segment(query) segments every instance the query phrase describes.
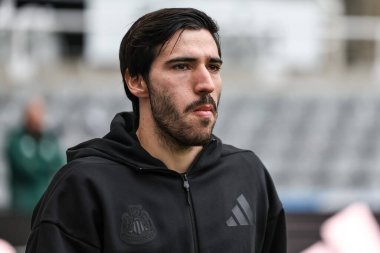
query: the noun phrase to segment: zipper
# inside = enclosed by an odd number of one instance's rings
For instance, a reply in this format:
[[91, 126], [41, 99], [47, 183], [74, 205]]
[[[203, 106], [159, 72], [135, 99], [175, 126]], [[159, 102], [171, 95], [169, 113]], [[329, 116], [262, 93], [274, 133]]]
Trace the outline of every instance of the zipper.
[[190, 207], [192, 203], [191, 204], [190, 193], [190, 186], [188, 180], [187, 175], [185, 172], [183, 175], [182, 173], [183, 184], [184, 190], [185, 188], [186, 194], [187, 203]]
[[183, 182], [183, 186], [185, 190], [186, 194], [187, 205], [189, 206], [189, 210], [191, 221], [192, 230], [194, 247], [194, 251], [195, 253], [199, 252], [198, 237], [197, 229], [196, 227], [195, 216], [192, 201], [191, 199], [190, 186], [187, 175], [187, 173], [186, 173], [181, 174], [181, 175]]
[[200, 251], [199, 248], [198, 235], [195, 218], [195, 214], [191, 197], [190, 186], [188, 178], [187, 173], [182, 173], [182, 174], [167, 169], [161, 168], [163, 169], [145, 169], [140, 167], [139, 170], [143, 172], [156, 172], [165, 173], [178, 176], [179, 175], [180, 175], [186, 195], [186, 204], [187, 204], [190, 216], [191, 227], [193, 240], [194, 253], [198, 253]]
[[[188, 206], [191, 222], [192, 231], [193, 239], [194, 253], [198, 253], [200, 252], [199, 248], [199, 244], [197, 228], [195, 218], [195, 214], [193, 205], [191, 197], [190, 186], [188, 178], [187, 173], [183, 173], [181, 174], [177, 172], [166, 169], [168, 168], [146, 169], [141, 167], [137, 167], [138, 170], [142, 172], [146, 171], [155, 172], [160, 172], [167, 173], [173, 175], [180, 175], [182, 179], [184, 189], [186, 193], [186, 201]], [[195, 166], [202, 155], [207, 149], [210, 144], [215, 142], [217, 140], [213, 137], [210, 142], [203, 149], [199, 155], [198, 155], [190, 166], [188, 170], [189, 172]]]

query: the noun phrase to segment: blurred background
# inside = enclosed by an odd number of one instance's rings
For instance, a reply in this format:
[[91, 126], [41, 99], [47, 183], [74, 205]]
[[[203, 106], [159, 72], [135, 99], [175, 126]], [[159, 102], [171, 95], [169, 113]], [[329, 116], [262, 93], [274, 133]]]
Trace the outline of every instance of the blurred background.
[[21, 124], [26, 103], [33, 96], [42, 94], [46, 103], [45, 123], [58, 137], [62, 150], [90, 138], [102, 136], [108, 131], [109, 124], [115, 113], [131, 109], [131, 105], [124, 93], [118, 65], [118, 50], [121, 39], [133, 21], [147, 12], [164, 7], [194, 7], [203, 10], [216, 20], [220, 27], [222, 48], [224, 89], [215, 133], [227, 143], [252, 150], [258, 154], [272, 175], [288, 214], [331, 214], [356, 201], [366, 202], [374, 213], [380, 212], [380, 2], [376, 0], [207, 0], [180, 1], [166, 0], [0, 0], [0, 210], [9, 211], [11, 199], [10, 170], [7, 166], [5, 148], [8, 131]]

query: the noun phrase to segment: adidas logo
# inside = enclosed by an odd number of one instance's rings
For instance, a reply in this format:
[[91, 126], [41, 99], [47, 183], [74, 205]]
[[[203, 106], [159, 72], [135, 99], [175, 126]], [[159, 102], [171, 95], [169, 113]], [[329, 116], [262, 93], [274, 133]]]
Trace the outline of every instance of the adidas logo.
[[232, 215], [226, 222], [227, 226], [231, 227], [238, 226], [249, 226], [254, 224], [254, 218], [251, 207], [246, 199], [242, 193], [237, 199], [237, 204], [233, 207], [232, 211]]

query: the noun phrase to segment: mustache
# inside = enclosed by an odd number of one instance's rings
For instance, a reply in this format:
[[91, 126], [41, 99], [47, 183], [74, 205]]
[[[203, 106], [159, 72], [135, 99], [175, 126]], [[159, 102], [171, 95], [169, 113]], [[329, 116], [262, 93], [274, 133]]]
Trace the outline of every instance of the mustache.
[[193, 102], [186, 107], [184, 112], [186, 113], [191, 111], [195, 109], [195, 108], [200, 106], [209, 104], [212, 105], [213, 109], [213, 110], [216, 114], [217, 110], [217, 105], [215, 101], [211, 96], [212, 95], [204, 95], [206, 96], [202, 96], [199, 100]]

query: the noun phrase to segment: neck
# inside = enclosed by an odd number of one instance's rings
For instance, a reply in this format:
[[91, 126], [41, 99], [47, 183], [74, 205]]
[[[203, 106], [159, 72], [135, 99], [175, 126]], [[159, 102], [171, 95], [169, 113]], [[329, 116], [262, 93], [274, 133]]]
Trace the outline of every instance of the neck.
[[141, 124], [136, 132], [136, 134], [142, 147], [151, 155], [156, 158], [160, 160], [166, 165], [168, 169], [173, 170], [179, 173], [184, 173], [188, 170], [192, 163], [203, 147], [201, 146], [183, 146], [175, 142], [169, 137], [146, 128]]

